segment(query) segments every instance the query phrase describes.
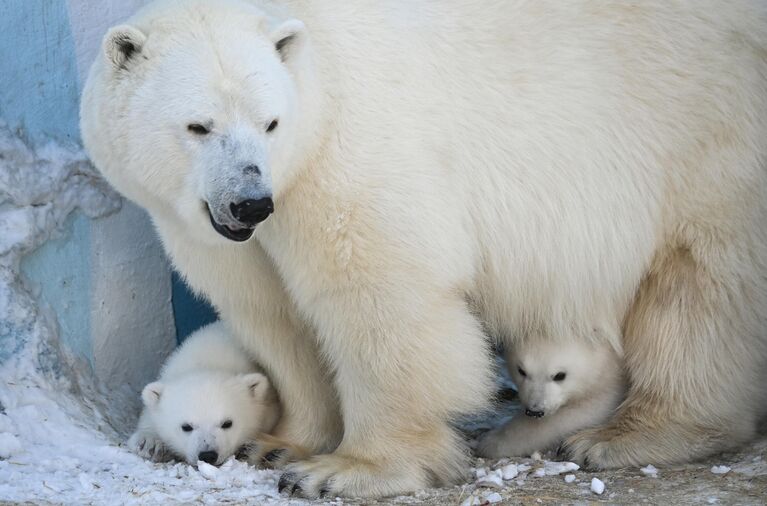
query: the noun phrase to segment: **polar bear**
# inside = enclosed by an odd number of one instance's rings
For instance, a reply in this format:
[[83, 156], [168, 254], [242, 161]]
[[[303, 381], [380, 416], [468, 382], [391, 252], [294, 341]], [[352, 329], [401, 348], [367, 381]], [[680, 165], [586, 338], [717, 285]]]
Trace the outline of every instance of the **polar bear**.
[[505, 355], [507, 368], [517, 387], [524, 412], [517, 414], [506, 424], [487, 433], [479, 442], [477, 450], [480, 456], [491, 458], [531, 455], [534, 451], [546, 451], [560, 444], [566, 437], [580, 430], [597, 426], [607, 421], [623, 399], [626, 392], [620, 357], [612, 347], [582, 339], [554, 339], [537, 337], [508, 347]]
[[135, 433], [129, 438], [128, 447], [143, 457], [160, 460], [176, 454], [194, 466], [199, 460], [218, 466], [244, 446], [253, 443], [259, 435], [267, 433], [276, 425], [280, 410], [277, 396], [268, 379], [248, 357], [220, 321], [193, 332], [169, 358], [162, 368], [159, 380], [149, 384], [142, 391], [144, 406]]
[[515, 343], [533, 335], [590, 335], [624, 351], [630, 389], [625, 403], [605, 425], [572, 435], [566, 443], [573, 458], [599, 468], [687, 461], [752, 438], [765, 394], [759, 377], [767, 359], [767, 77], [767, 6], [759, 0], [682, 2], [678, 0], [489, 2], [470, 0], [158, 0], [107, 33], [83, 91], [81, 122], [84, 144], [93, 161], [112, 185], [149, 212], [174, 266], [211, 301], [245, 347], [262, 363], [280, 395], [284, 413], [273, 434], [317, 454], [286, 465], [281, 487], [300, 495], [384, 496], [458, 480], [467, 472], [468, 449], [450, 423], [457, 415], [486, 408], [493, 389], [491, 357], [485, 331]]

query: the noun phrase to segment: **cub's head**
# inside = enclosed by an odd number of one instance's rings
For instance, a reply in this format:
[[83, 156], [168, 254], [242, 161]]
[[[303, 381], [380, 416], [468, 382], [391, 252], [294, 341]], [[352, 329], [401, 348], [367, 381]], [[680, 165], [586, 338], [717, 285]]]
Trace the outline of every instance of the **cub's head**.
[[208, 243], [228, 243], [248, 240], [256, 226], [279, 207], [279, 194], [286, 185], [307, 138], [313, 134], [312, 119], [316, 101], [313, 93], [307, 31], [300, 20], [268, 15], [252, 3], [239, 0], [208, 2], [204, 0], [160, 1], [152, 3], [125, 24], [109, 29], [86, 83], [81, 109], [81, 127], [84, 144], [99, 171], [123, 194], [156, 215], [175, 221], [178, 228]]
[[579, 342], [551, 342], [540, 339], [531, 339], [532, 342], [525, 343], [515, 347], [507, 354], [508, 367], [514, 381], [518, 388], [519, 396], [528, 416], [539, 418], [553, 414], [562, 407], [589, 394], [602, 373], [607, 358], [611, 352], [601, 350], [594, 346]]
[[263, 374], [255, 373], [236, 376], [206, 372], [191, 374], [166, 382], [157, 382], [147, 385], [142, 392], [142, 399], [153, 426], [164, 443], [175, 453], [191, 464], [195, 464], [200, 460], [218, 466], [261, 432], [271, 430], [276, 416], [268, 379]]

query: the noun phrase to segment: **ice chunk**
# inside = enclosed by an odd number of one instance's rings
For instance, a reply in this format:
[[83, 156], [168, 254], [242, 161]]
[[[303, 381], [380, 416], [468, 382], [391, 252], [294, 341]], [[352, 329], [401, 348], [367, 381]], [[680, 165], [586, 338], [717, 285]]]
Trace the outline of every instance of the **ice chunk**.
[[575, 463], [571, 462], [553, 462], [547, 461], [544, 465], [545, 475], [557, 475], [565, 473], [579, 470], [579, 465]]
[[519, 472], [518, 468], [516, 464], [508, 464], [501, 468], [502, 476], [503, 480], [511, 480], [518, 476]]
[[648, 465], [645, 467], [640, 468], [640, 470], [644, 475], [649, 476], [654, 478], [658, 478], [657, 477], [658, 470], [652, 465]]
[[495, 470], [490, 472], [485, 476], [481, 478], [477, 481], [477, 486], [496, 488], [503, 488], [503, 479], [501, 470]]
[[491, 504], [499, 502], [503, 500], [503, 498], [499, 493], [495, 492], [491, 492], [483, 496], [484, 501]]
[[720, 465], [718, 466], [714, 466], [711, 468], [711, 472], [715, 474], [725, 474], [727, 473], [732, 469], [728, 466], [724, 465]]
[[575, 481], [576, 477], [574, 474], [567, 474], [566, 476], [565, 474], [564, 481], [567, 483], [571, 483]]
[[603, 493], [605, 489], [605, 484], [599, 479], [595, 477], [591, 479], [591, 485], [590, 487], [591, 491], [598, 495], [604, 494]]
[[199, 473], [204, 477], [209, 480], [214, 481], [219, 473], [219, 469], [212, 465], [202, 461], [198, 461], [197, 466]]

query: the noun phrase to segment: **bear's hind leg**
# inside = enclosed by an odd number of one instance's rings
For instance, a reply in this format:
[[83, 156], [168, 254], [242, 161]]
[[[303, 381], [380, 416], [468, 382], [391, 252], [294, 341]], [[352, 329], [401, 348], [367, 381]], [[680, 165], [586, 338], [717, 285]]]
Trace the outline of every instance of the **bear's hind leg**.
[[692, 460], [738, 445], [753, 436], [762, 398], [759, 369], [764, 366], [765, 351], [764, 320], [764, 278], [753, 251], [739, 251], [712, 234], [684, 246], [670, 247], [657, 255], [624, 322], [625, 361], [630, 380], [630, 393], [613, 420], [605, 427], [579, 432], [564, 443], [572, 458], [596, 468], [611, 468], [652, 464], [670, 464]]

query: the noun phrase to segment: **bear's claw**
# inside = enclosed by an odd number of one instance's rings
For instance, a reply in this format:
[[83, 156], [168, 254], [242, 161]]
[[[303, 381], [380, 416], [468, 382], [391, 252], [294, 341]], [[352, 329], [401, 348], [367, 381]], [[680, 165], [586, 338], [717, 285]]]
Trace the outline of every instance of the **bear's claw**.
[[[281, 493], [290, 486], [298, 484], [297, 475], [296, 473], [290, 472], [289, 471], [283, 473], [280, 477], [278, 483], [278, 491]], [[295, 490], [291, 487], [291, 493]]]

